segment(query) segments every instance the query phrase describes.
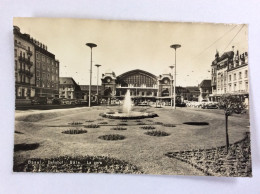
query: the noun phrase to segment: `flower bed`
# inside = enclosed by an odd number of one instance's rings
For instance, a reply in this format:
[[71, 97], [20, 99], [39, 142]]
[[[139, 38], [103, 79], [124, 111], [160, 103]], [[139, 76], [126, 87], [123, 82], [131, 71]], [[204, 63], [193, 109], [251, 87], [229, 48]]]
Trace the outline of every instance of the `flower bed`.
[[115, 128], [111, 128], [111, 130], [127, 130], [127, 128], [123, 127], [113, 127]]
[[40, 144], [38, 143], [27, 144], [23, 143], [24, 144], [15, 144], [14, 147], [14, 152], [21, 151], [34, 150], [38, 148]]
[[74, 122], [74, 121], [70, 123], [67, 124], [72, 125], [81, 125], [83, 123], [79, 122]]
[[162, 124], [163, 126], [168, 127], [176, 127], [176, 125], [172, 124]]
[[191, 125], [209, 125], [209, 123], [207, 122], [185, 122], [182, 124]]
[[100, 122], [99, 124], [105, 125], [109, 123], [107, 122]]
[[64, 172], [71, 173], [120, 173], [129, 174], [127, 173], [136, 174], [142, 174], [143, 172], [138, 169], [135, 165], [130, 164], [125, 161], [103, 156], [80, 156], [76, 157], [64, 156], [53, 158], [46, 158], [42, 159], [40, 158], [32, 158], [27, 160], [21, 164], [14, 164], [13, 168], [14, 172], [55, 172], [60, 173]]
[[242, 140], [230, 145], [228, 153], [227, 154], [225, 146], [209, 149], [202, 149], [186, 151], [174, 152], [169, 152], [165, 155], [169, 157], [175, 158], [179, 160], [189, 164], [195, 168], [210, 176], [222, 176], [245, 177], [252, 176], [251, 156], [250, 141], [249, 133], [247, 133], [245, 138]]
[[15, 131], [15, 133], [20, 134], [25, 134], [19, 131]]
[[163, 125], [163, 123], [161, 122], [154, 122], [155, 125]]
[[87, 133], [87, 130], [79, 129], [71, 129], [64, 131], [61, 133], [68, 134], [80, 134]]
[[151, 130], [156, 128], [153, 126], [143, 126], [139, 128], [142, 128], [140, 129]]
[[160, 137], [164, 136], [168, 136], [171, 135], [167, 133], [162, 131], [149, 131], [145, 133], [147, 135]]
[[84, 122], [90, 122], [88, 123], [93, 122], [94, 122], [94, 120], [87, 120]]
[[140, 123], [137, 123], [137, 125], [144, 125], [146, 124], [142, 122], [138, 122]]
[[89, 124], [91, 125], [86, 125], [83, 127], [88, 128], [99, 128], [100, 126], [96, 124]]
[[125, 139], [125, 136], [117, 134], [112, 134], [108, 135], [100, 136], [97, 138], [104, 140], [113, 141], [117, 140], [121, 140]]

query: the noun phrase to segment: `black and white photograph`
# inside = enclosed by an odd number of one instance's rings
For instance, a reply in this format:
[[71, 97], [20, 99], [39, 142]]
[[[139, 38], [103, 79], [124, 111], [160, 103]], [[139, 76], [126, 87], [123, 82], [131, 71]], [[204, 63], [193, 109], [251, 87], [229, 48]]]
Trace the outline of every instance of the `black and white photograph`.
[[227, 177], [252, 177], [249, 88], [250, 79], [249, 75], [248, 24], [145, 21], [53, 18], [14, 17], [13, 22], [13, 31], [15, 82], [15, 120], [13, 162], [13, 173], [89, 173], [171, 175], [208, 176]]

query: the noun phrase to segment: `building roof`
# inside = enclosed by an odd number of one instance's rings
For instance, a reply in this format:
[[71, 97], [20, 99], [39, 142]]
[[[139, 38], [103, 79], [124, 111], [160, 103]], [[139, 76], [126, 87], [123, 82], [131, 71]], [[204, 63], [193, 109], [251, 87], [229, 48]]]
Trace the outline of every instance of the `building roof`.
[[199, 85], [200, 89], [201, 88], [211, 87], [211, 80], [203, 80]]
[[232, 60], [234, 56], [234, 52], [232, 51], [227, 51], [229, 52], [225, 52], [220, 56], [222, 57], [219, 57], [215, 58], [215, 59], [212, 63], [212, 65], [216, 65], [217, 63], [222, 61], [226, 59], [231, 60]]
[[76, 90], [80, 90], [80, 87], [75, 81], [72, 77], [60, 77], [59, 80], [59, 85], [74, 85]]
[[151, 77], [155, 80], [157, 80], [157, 77], [151, 73], [148, 72], [143, 70], [137, 69], [133, 70], [132, 70], [124, 73], [116, 77], [120, 80], [121, 79], [122, 79], [127, 76], [134, 74], [138, 74], [139, 73], [144, 74]]

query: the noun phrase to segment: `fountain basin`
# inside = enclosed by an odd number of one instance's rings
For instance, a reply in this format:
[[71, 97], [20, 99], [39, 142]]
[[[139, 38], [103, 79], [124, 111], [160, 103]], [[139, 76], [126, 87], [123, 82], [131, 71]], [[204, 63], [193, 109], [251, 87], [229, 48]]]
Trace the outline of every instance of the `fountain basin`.
[[129, 113], [114, 112], [102, 113], [99, 115], [106, 118], [115, 119], [137, 119], [150, 118], [157, 117], [159, 116], [155, 113], [150, 113], [138, 112], [132, 111]]

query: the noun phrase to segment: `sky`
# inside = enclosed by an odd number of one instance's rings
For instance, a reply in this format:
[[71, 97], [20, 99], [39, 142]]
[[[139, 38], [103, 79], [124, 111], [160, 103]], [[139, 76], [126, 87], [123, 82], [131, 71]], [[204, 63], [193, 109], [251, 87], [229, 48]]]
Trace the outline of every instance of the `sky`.
[[98, 46], [93, 49], [93, 70], [92, 83], [97, 84], [97, 69], [94, 65], [100, 63], [99, 74], [99, 79], [103, 73], [114, 72], [117, 76], [127, 71], [135, 69], [141, 69], [149, 72], [157, 76], [171, 72], [169, 66], [174, 65], [175, 59], [175, 50], [169, 47], [173, 44], [180, 44], [181, 48], [177, 49], [176, 68], [177, 75], [176, 82], [177, 86], [197, 86], [203, 79], [210, 79], [211, 64], [215, 56], [216, 50], [219, 50], [220, 55], [224, 52], [232, 50], [232, 46], [241, 53], [248, 51], [248, 26], [241, 24], [219, 24], [197, 23], [158, 22], [136, 21], [96, 20], [81, 19], [35, 18], [14, 18], [13, 24], [19, 27], [22, 33], [27, 33], [40, 42], [48, 46], [48, 50], [60, 61], [60, 77], [73, 77], [75, 81], [81, 85], [89, 84], [90, 60], [90, 48], [85, 45], [87, 43], [94, 43]]

